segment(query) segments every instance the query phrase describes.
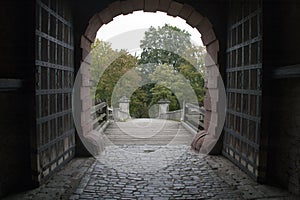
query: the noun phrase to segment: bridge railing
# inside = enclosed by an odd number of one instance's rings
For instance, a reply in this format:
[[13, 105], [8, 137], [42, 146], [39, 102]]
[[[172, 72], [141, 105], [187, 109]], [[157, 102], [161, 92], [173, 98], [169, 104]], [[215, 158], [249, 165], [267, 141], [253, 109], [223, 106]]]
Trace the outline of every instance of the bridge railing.
[[172, 120], [180, 121], [182, 118], [182, 110], [176, 110], [174, 111], [169, 111], [165, 113], [159, 115], [161, 116], [158, 118]]
[[205, 111], [204, 107], [201, 107], [198, 105], [193, 104], [189, 103], [184, 103], [183, 108], [183, 117], [182, 121], [184, 122], [194, 130], [197, 131], [202, 130], [204, 129], [204, 125]]
[[92, 126], [93, 130], [100, 131], [101, 129], [105, 129], [109, 122], [109, 118], [110, 114], [109, 112], [108, 105], [106, 102], [100, 102], [91, 108], [91, 110]]
[[186, 128], [187, 128], [193, 132], [193, 133], [197, 133], [199, 130], [203, 130], [204, 128], [205, 108], [195, 104], [183, 102], [183, 107], [181, 110], [162, 112], [160, 109], [160, 113], [159, 118], [161, 119], [174, 120], [183, 122]]

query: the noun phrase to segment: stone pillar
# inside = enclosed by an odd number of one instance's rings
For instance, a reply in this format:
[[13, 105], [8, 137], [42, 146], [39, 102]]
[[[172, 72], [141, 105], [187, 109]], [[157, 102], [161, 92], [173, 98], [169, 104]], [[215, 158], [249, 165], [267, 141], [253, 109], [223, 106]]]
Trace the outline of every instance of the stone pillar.
[[119, 120], [123, 121], [128, 119], [130, 118], [130, 114], [129, 109], [130, 99], [128, 98], [124, 95], [119, 101], [119, 111], [118, 116]]
[[179, 120], [184, 121], [185, 121], [186, 116], [185, 118], [186, 112], [186, 102], [184, 99], [182, 106], [181, 119]]
[[159, 106], [159, 118], [162, 119], [166, 119], [167, 115], [166, 117], [166, 113], [169, 111], [169, 107], [170, 101], [166, 99], [162, 99], [158, 102]]

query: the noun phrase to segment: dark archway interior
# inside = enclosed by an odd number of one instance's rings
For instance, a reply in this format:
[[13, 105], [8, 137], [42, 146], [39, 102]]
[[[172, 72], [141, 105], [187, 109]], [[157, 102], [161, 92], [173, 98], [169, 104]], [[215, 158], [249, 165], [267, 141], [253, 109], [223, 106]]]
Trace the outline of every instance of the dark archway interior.
[[[92, 0], [85, 2], [80, 1], [14, 0], [5, 0], [0, 2], [1, 42], [0, 59], [1, 63], [0, 90], [1, 117], [0, 152], [1, 163], [0, 168], [0, 197], [4, 195], [39, 185], [55, 174], [62, 167], [75, 156], [84, 154], [84, 149], [78, 140], [73, 126], [71, 106], [72, 81], [80, 66], [83, 57], [86, 53], [82, 45], [82, 37], [85, 33], [93, 16], [104, 10], [115, 1], [100, 1]], [[265, 0], [257, 1], [235, 0], [203, 0], [199, 1], [177, 0], [181, 4], [190, 6], [210, 21], [219, 44], [218, 63], [228, 94], [232, 95], [232, 99], [228, 99], [228, 106], [233, 106], [227, 113], [228, 120], [224, 132], [223, 154], [257, 181], [279, 185], [296, 194], [300, 195], [300, 160], [299, 145], [300, 109], [299, 105], [300, 95], [300, 59], [299, 55], [300, 49], [299, 2], [278, 0], [274, 1]], [[133, 4], [128, 4], [129, 1], [120, 1], [122, 12], [126, 14], [130, 9], [130, 5], [140, 6], [146, 11], [155, 12], [163, 3], [168, 11], [171, 5], [169, 0], [132, 0]], [[248, 75], [252, 88], [245, 89], [241, 81]], [[243, 99], [250, 98], [247, 105], [249, 113], [243, 113]], [[250, 60], [254, 59], [252, 64], [246, 65], [245, 55], [251, 55]], [[244, 155], [242, 147], [245, 142], [249, 153]], [[57, 19], [60, 23], [57, 29], [52, 27]], [[252, 38], [248, 40], [241, 36], [249, 33]], [[243, 165], [243, 157], [250, 164]], [[249, 135], [256, 132], [254, 139]], [[251, 26], [251, 33], [246, 29]], [[250, 18], [248, 14], [255, 13]], [[248, 130], [245, 136], [243, 130]]]

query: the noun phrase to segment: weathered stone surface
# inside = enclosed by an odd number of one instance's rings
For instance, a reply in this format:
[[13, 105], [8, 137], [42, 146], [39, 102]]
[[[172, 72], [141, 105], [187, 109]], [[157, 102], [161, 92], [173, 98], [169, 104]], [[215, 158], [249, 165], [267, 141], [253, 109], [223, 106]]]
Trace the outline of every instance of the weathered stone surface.
[[[18, 194], [9, 196], [4, 199], [9, 200], [27, 200], [32, 199], [36, 200], [43, 199], [47, 200], [60, 199], [66, 200], [77, 191], [80, 192], [84, 192], [77, 187], [84, 181], [83, 176], [84, 178], [86, 172], [90, 169], [91, 164], [96, 161], [92, 158], [76, 158], [69, 162], [62, 170], [57, 173], [57, 175], [52, 178], [38, 188]], [[73, 199], [79, 198], [79, 195], [74, 195]]]
[[169, 10], [168, 8], [167, 14], [175, 17], [178, 16], [178, 15], [183, 7], [183, 4], [173, 1], [170, 5]]
[[169, 8], [170, 4], [172, 1], [170, 0], [160, 0], [159, 3], [158, 10], [160, 11], [167, 12]]
[[203, 20], [203, 16], [199, 13], [197, 11], [193, 10], [193, 11], [187, 20], [187, 22], [190, 26], [195, 27]]
[[184, 19], [188, 19], [188, 18], [194, 10], [195, 9], [191, 6], [186, 4], [184, 4], [182, 9], [181, 10], [179, 14], [179, 18], [180, 17]]
[[113, 2], [113, 3], [109, 5], [109, 9], [113, 17], [120, 15], [122, 12], [121, 6], [122, 6], [120, 1], [117, 1]]
[[201, 35], [203, 36], [201, 36], [203, 44], [206, 46], [211, 43], [215, 41], [216, 40], [218, 39], [216, 37], [213, 29], [211, 29], [209, 30], [204, 34]]
[[96, 160], [92, 158], [86, 159], [74, 159], [54, 177], [39, 188], [21, 194], [8, 197], [7, 199], [113, 199], [238, 199], [297, 199], [286, 191], [272, 187], [258, 184], [251, 179], [228, 160], [221, 156], [207, 156], [191, 152], [189, 146], [180, 144], [180, 145], [113, 145], [107, 146], [105, 150]]
[[[71, 199], [81, 199], [92, 192], [87, 189], [94, 185], [98, 185], [94, 192], [101, 199], [110, 196], [117, 198], [125, 197], [136, 199], [194, 199], [246, 199], [251, 197], [260, 198], [276, 197], [293, 199], [287, 192], [278, 190], [273, 190], [266, 186], [259, 185], [253, 181], [230, 162], [222, 157], [218, 156], [205, 156], [191, 153], [188, 146], [182, 145], [168, 147], [165, 160], [169, 160], [169, 164], [162, 168], [150, 171], [140, 171], [130, 170], [129, 168], [133, 169], [137, 169], [141, 166], [141, 161], [132, 162], [128, 166], [129, 171], [118, 169], [109, 165], [105, 165], [100, 158], [100, 162], [95, 162], [86, 175], [89, 179], [82, 184], [80, 184], [81, 192], [74, 192]], [[125, 151], [139, 153], [145, 146], [129, 146], [112, 146], [107, 149], [104, 157], [114, 157], [115, 162], [113, 166], [121, 164], [125, 161], [124, 155], [116, 154], [113, 148], [121, 148]], [[144, 155], [144, 162], [151, 164], [150, 157]], [[148, 148], [159, 149], [163, 146], [147, 146]], [[178, 155], [178, 150], [182, 151], [178, 157], [174, 155]]]
[[133, 7], [132, 1], [128, 0], [127, 1], [123, 1], [121, 2], [121, 6], [122, 14], [126, 15], [133, 12], [134, 8]]
[[145, 0], [145, 4], [144, 11], [147, 12], [156, 12], [159, 5], [159, 0]]
[[110, 23], [108, 22], [112, 21], [113, 17], [114, 17], [109, 9], [110, 8], [105, 8], [107, 9], [102, 10], [99, 14], [100, 17], [102, 22], [105, 24]]
[[144, 8], [144, 2], [145, 4], [144, 0], [132, 0], [133, 8], [135, 11], [139, 10], [143, 10]]

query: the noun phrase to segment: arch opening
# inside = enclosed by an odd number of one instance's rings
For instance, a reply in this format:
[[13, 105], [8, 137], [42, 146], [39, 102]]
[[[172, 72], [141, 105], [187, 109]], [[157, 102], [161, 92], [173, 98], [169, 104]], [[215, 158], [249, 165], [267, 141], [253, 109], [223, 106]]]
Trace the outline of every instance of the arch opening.
[[[187, 24], [196, 29], [200, 32], [202, 41], [208, 53], [205, 59], [206, 72], [207, 78], [205, 86], [206, 86], [206, 96], [204, 100], [204, 105], [206, 112], [204, 123], [204, 130], [210, 134], [206, 137], [213, 141], [205, 144], [209, 147], [210, 151], [217, 141], [222, 130], [225, 118], [225, 102], [221, 103], [220, 98], [226, 99], [225, 96], [225, 91], [220, 91], [219, 88], [223, 86], [224, 87], [222, 79], [218, 72], [218, 62], [219, 42], [215, 35], [212, 24], [210, 22], [207, 18], [203, 16], [190, 6], [186, 4], [181, 4], [172, 0], [168, 6], [161, 4], [157, 5], [157, 7], [153, 8], [153, 4], [149, 5], [145, 4], [136, 4], [136, 1], [123, 1], [121, 6], [119, 2], [115, 2], [109, 5], [107, 8], [96, 14], [91, 18], [84, 34], [81, 38], [82, 58], [82, 63], [80, 73], [82, 83], [80, 87], [80, 95], [82, 102], [86, 102], [81, 104], [81, 116], [88, 116], [91, 111], [87, 108], [92, 106], [92, 101], [90, 96], [89, 81], [91, 77], [90, 71], [91, 57], [89, 54], [91, 51], [91, 46], [95, 39], [98, 31], [103, 25], [113, 21], [114, 17], [131, 13], [135, 11], [154, 12], [159, 11], [164, 12], [173, 17], [179, 17], [185, 20]], [[82, 127], [83, 135], [88, 135], [92, 130], [88, 121], [86, 121], [84, 117], [80, 117], [80, 126]], [[203, 153], [210, 153], [206, 151]]]

